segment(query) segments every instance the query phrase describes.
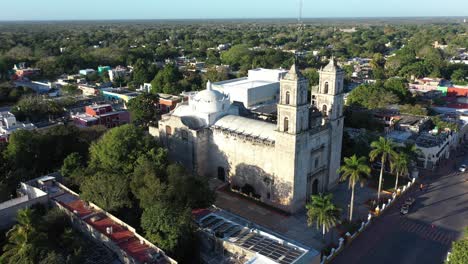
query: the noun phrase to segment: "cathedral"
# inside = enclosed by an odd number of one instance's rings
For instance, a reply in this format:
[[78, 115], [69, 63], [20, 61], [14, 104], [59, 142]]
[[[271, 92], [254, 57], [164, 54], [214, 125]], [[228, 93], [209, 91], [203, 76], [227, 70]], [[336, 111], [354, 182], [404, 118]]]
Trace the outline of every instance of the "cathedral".
[[294, 64], [280, 82], [279, 100], [277, 106], [277, 123], [273, 123], [248, 117], [241, 114], [240, 107], [232, 103], [228, 95], [212, 89], [211, 85], [208, 81], [206, 89], [190, 96], [188, 101], [179, 105], [171, 112], [162, 116], [158, 127], [150, 127], [150, 133], [159, 139], [162, 145], [168, 148], [170, 159], [184, 165], [187, 169], [200, 176], [215, 177], [230, 184], [231, 188], [246, 190], [262, 202], [291, 213], [301, 210], [312, 194], [323, 192], [333, 187], [340, 180], [337, 171], [340, 165], [343, 128], [344, 123], [343, 110], [344, 105], [343, 92], [344, 73], [333, 58], [328, 65], [319, 70], [320, 77], [319, 86], [313, 88], [309, 102], [308, 97], [308, 82]]

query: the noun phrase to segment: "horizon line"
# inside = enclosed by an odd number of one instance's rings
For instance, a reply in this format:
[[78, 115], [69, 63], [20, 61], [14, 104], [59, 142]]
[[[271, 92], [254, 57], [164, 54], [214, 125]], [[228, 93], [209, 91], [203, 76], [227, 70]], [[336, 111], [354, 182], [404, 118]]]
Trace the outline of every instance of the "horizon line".
[[[41, 19], [23, 20], [19, 19], [5, 20], [0, 20], [0, 23], [7, 22], [75, 22], [98, 21], [195, 21], [203, 21], [230, 20], [296, 20], [297, 22], [298, 18], [296, 17], [275, 17], [247, 18], [235, 17], [233, 18], [118, 18], [98, 19], [100, 18], [92, 19]], [[417, 19], [444, 18], [449, 19], [464, 18], [468, 18], [468, 16], [453, 16], [436, 15], [432, 16], [357, 16], [353, 17], [349, 16], [335, 17], [304, 17], [301, 19], [302, 21], [306, 20], [315, 19], [323, 20], [342, 19], [404, 19]]]

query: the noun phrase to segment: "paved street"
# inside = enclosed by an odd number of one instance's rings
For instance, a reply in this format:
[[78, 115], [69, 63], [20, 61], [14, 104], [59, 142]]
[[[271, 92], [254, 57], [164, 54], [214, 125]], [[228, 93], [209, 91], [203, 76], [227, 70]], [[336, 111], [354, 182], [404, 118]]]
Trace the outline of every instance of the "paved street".
[[0, 107], [0, 112], [7, 112], [11, 110], [11, 106], [4, 106]]
[[[335, 264], [374, 263], [442, 263], [453, 241], [460, 237], [464, 226], [468, 225], [468, 173], [457, 173], [457, 166], [463, 163], [468, 164], [468, 157], [466, 157], [453, 158], [449, 161], [436, 173], [423, 175], [421, 181], [427, 185], [426, 190], [420, 191], [416, 186], [408, 192], [395, 204], [378, 219], [337, 256], [331, 263]], [[415, 197], [416, 201], [407, 216], [402, 216], [398, 213], [403, 199], [410, 196]]]

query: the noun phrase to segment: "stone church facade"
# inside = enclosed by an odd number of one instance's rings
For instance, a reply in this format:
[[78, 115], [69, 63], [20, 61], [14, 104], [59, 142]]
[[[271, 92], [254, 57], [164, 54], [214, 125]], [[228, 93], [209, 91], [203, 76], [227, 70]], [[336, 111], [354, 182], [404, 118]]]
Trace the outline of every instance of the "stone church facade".
[[238, 107], [230, 103], [230, 96], [211, 89], [211, 84], [207, 83], [207, 89], [189, 98], [189, 102], [178, 106], [171, 113], [163, 115], [158, 127], [150, 127], [150, 133], [159, 139], [162, 145], [168, 148], [170, 160], [179, 162], [189, 170], [201, 176], [216, 177], [229, 183], [234, 187], [251, 189], [263, 202], [289, 212], [295, 212], [303, 208], [310, 195], [325, 191], [333, 187], [338, 181], [339, 177], [337, 170], [340, 165], [343, 125], [343, 86], [344, 74], [333, 59], [329, 64], [320, 70], [320, 85], [311, 93], [311, 102], [308, 102], [308, 80], [301, 75], [294, 64], [280, 83], [280, 97], [277, 106], [277, 124], [240, 116]]

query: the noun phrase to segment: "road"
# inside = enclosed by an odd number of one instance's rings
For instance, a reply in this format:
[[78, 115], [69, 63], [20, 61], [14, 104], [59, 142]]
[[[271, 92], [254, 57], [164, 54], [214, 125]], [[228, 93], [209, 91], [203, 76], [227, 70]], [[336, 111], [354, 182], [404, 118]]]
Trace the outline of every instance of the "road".
[[[408, 192], [371, 225], [335, 258], [330, 263], [335, 264], [351, 264], [355, 263], [368, 264], [400, 263], [404, 264], [423, 263], [427, 264], [434, 263], [439, 264], [443, 262], [452, 242], [462, 236], [463, 227], [468, 225], [468, 172], [462, 174], [456, 170], [461, 163], [468, 164], [468, 157], [466, 156], [448, 161], [439, 174], [421, 176], [421, 181], [427, 185], [426, 190], [421, 191], [415, 186]], [[417, 199], [406, 216], [400, 216], [399, 211], [403, 199], [410, 196]]]
[[6, 112], [10, 111], [12, 107], [10, 106], [6, 106], [4, 107], [0, 107], [0, 112]]

